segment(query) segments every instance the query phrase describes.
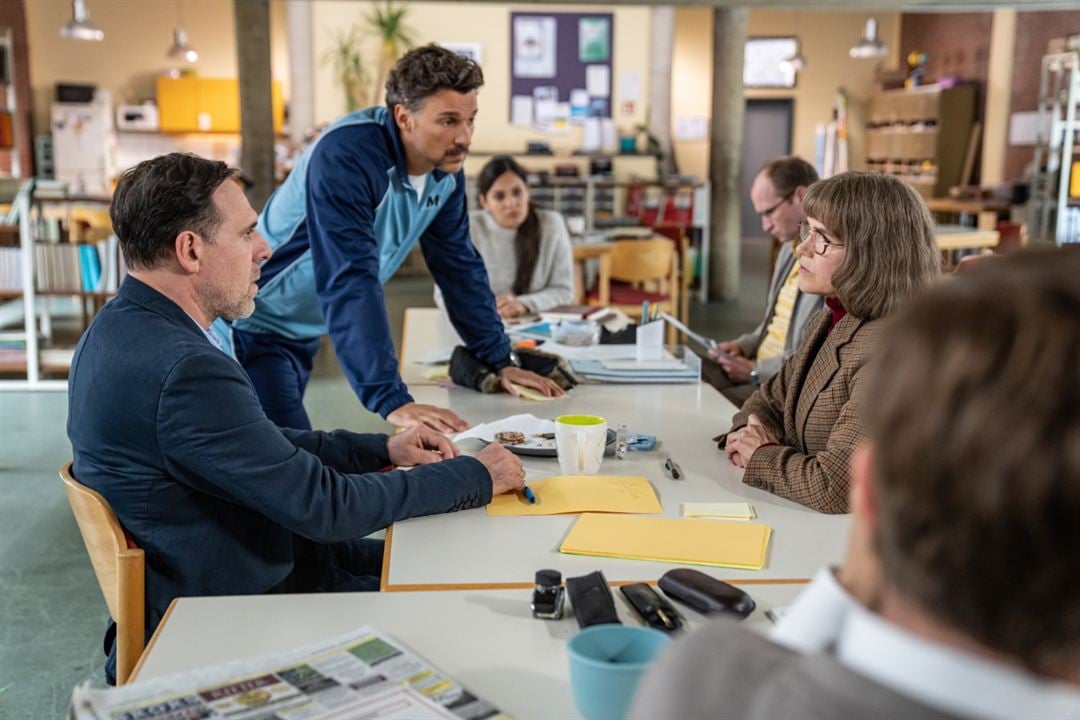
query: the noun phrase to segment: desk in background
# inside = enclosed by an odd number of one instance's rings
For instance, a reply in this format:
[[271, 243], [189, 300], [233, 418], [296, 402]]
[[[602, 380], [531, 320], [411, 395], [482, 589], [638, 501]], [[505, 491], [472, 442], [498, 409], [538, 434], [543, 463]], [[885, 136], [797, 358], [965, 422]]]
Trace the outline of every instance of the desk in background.
[[[531, 590], [452, 591], [448, 592], [320, 594], [179, 598], [170, 606], [132, 679], [144, 680], [243, 657], [279, 652], [313, 642], [328, 639], [364, 625], [372, 625], [389, 634], [472, 691], [515, 718], [576, 717], [571, 696], [565, 641], [578, 630], [568, 605], [562, 621], [533, 620], [529, 610]], [[792, 603], [802, 585], [771, 585], [748, 588], [759, 607], [745, 622], [755, 630], [765, 632], [770, 625], [763, 611]], [[641, 624], [616, 590], [616, 606], [625, 624]], [[707, 621], [689, 608], [678, 605], [691, 627]]]

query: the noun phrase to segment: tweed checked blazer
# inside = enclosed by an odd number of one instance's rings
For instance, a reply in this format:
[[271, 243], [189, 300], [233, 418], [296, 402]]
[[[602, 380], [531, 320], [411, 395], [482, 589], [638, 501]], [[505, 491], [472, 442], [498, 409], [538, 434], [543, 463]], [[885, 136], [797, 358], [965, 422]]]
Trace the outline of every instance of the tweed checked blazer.
[[[862, 369], [871, 354], [882, 320], [861, 320], [849, 314], [843, 317], [829, 333], [831, 312], [826, 308], [811, 318], [799, 350], [782, 364], [781, 371], [754, 392], [734, 417], [730, 432], [746, 425], [750, 414], [754, 413], [778, 440], [779, 445], [762, 447], [755, 451], [746, 466], [743, 482], [826, 513], [844, 513], [849, 511], [849, 462], [854, 449], [865, 436], [860, 410], [864, 379]], [[725, 446], [727, 433], [717, 438], [720, 448]]]

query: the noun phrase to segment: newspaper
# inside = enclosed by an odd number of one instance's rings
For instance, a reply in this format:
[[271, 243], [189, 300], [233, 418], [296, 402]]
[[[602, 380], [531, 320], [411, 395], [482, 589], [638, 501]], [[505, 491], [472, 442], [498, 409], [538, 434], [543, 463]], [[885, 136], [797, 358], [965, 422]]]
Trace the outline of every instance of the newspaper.
[[274, 654], [229, 662], [110, 689], [77, 687], [71, 702], [76, 720], [301, 720], [363, 718], [373, 720], [421, 719], [466, 720], [502, 719], [508, 717], [390, 637], [367, 625], [333, 639]]

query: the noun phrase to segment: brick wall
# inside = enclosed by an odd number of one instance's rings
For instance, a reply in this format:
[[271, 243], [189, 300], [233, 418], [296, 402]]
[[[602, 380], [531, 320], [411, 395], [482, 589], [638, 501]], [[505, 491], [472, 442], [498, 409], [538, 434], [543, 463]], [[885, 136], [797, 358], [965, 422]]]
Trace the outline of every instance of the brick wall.
[[[1047, 42], [1052, 38], [1063, 37], [1080, 33], [1080, 12], [1070, 11], [1031, 11], [1017, 13], [1016, 31], [1010, 109], [1010, 114], [1037, 110], [1042, 56], [1046, 53]], [[1010, 146], [1006, 149], [1005, 179], [1019, 179], [1033, 157], [1033, 146]]]
[[901, 27], [901, 63], [905, 68], [907, 54], [915, 49], [927, 54], [925, 82], [931, 83], [945, 77], [956, 77], [978, 83], [977, 118], [981, 119], [988, 69], [992, 12], [976, 13], [907, 13], [902, 16]]
[[[902, 67], [907, 68], [907, 54], [916, 50], [927, 54], [924, 84], [932, 83], [944, 78], [953, 77], [973, 83], [976, 87], [974, 119], [981, 121], [984, 114], [990, 47], [990, 38], [993, 15], [989, 12], [974, 13], [904, 13], [901, 20], [900, 58]], [[980, 159], [977, 155], [974, 176], [975, 183], [980, 178]]]
[[16, 140], [23, 177], [29, 177], [32, 171], [31, 158], [32, 141], [30, 134], [32, 113], [28, 59], [26, 23], [24, 0], [0, 0], [0, 27], [8, 28], [12, 30], [14, 50], [12, 59], [15, 69], [12, 79], [16, 87], [16, 111], [15, 116]]

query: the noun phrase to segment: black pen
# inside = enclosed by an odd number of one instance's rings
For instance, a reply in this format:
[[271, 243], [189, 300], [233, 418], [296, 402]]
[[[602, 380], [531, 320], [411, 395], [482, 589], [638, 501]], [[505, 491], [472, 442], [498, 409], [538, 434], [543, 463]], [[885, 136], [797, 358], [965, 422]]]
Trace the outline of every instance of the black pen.
[[669, 457], [665, 461], [664, 467], [671, 475], [673, 479], [678, 480], [684, 476], [680, 467], [673, 459]]

